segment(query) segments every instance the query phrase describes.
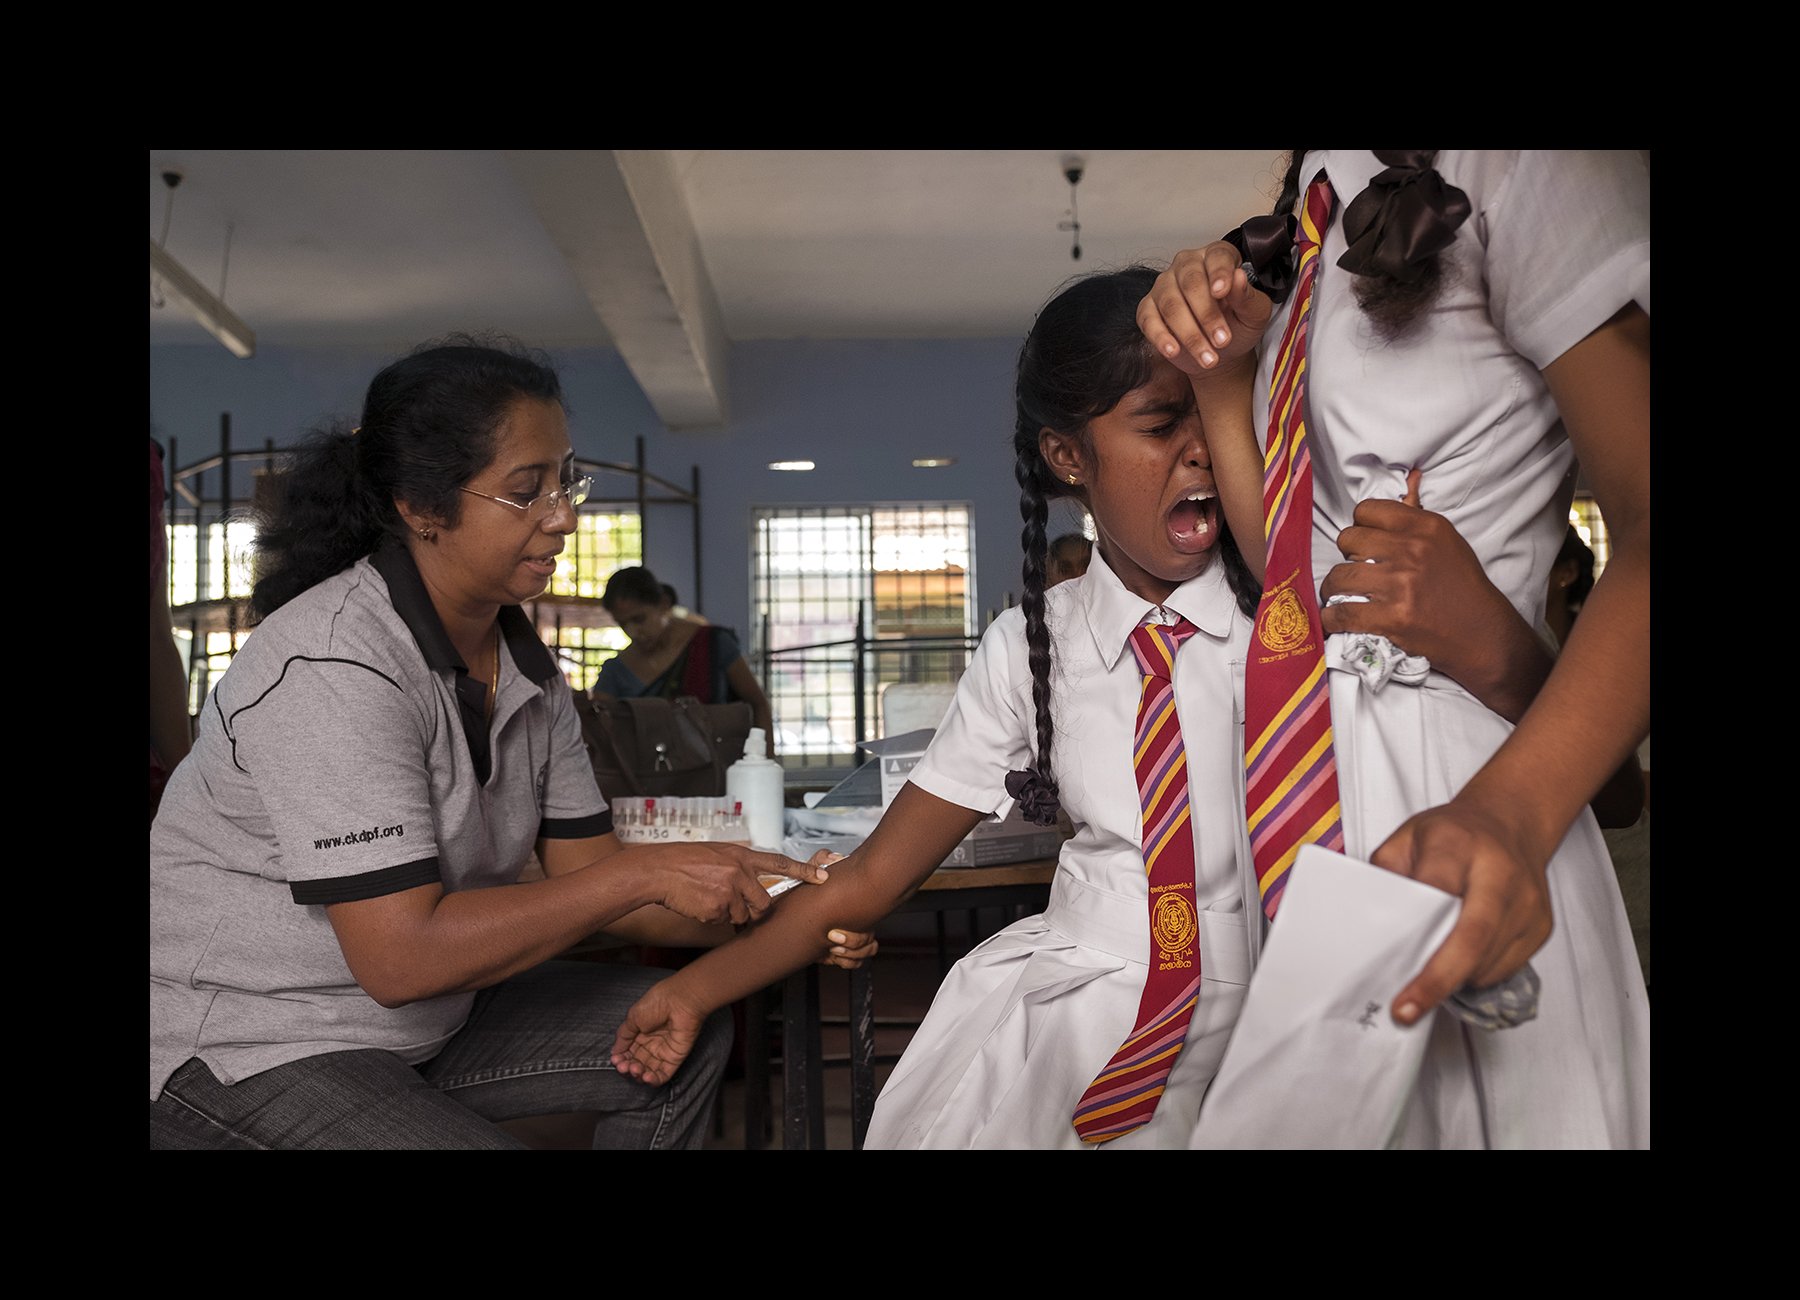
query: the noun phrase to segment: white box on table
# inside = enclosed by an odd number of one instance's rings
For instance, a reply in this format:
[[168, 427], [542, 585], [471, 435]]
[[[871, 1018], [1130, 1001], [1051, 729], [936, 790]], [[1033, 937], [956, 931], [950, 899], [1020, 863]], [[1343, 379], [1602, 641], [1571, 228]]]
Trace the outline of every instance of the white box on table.
[[[935, 731], [925, 729], [863, 743], [862, 748], [873, 756], [807, 809], [788, 809], [786, 852], [791, 856], [805, 856], [796, 851], [804, 846], [809, 854], [823, 847], [845, 855], [861, 844], [926, 751]], [[1014, 806], [1005, 818], [984, 820], [952, 850], [942, 867], [981, 867], [1056, 857], [1066, 834], [1059, 826], [1042, 827], [1025, 820]], [[880, 803], [873, 803], [878, 789]], [[879, 784], [870, 778], [878, 774]]]

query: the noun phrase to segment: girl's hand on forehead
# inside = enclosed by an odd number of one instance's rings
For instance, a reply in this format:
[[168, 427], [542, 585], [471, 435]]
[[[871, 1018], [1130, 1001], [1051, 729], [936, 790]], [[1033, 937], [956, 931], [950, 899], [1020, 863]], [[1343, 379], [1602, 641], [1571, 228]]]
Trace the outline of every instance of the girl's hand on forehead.
[[1220, 240], [1199, 249], [1181, 251], [1158, 277], [1139, 306], [1136, 319], [1147, 340], [1162, 355], [1190, 376], [1199, 376], [1253, 354], [1272, 315], [1274, 306], [1268, 297], [1249, 285], [1236, 248]]

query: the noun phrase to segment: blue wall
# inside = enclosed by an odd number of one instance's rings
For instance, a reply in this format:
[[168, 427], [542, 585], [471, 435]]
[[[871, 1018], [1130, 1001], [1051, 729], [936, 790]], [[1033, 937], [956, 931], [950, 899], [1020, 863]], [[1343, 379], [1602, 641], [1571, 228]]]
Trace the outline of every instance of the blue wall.
[[[664, 429], [618, 354], [610, 349], [552, 350], [566, 388], [576, 455], [594, 460], [633, 461], [638, 436], [643, 436], [649, 471], [684, 487], [699, 464], [703, 546], [700, 611], [715, 620], [749, 630], [749, 520], [752, 506], [941, 500], [970, 502], [975, 512], [977, 607], [981, 618], [1019, 596], [1020, 524], [1011, 450], [1012, 376], [1019, 339], [749, 342], [733, 346], [727, 383], [729, 421], [721, 432], [672, 433]], [[220, 412], [231, 413], [233, 447], [288, 446], [307, 428], [333, 415], [355, 419], [368, 379], [396, 354], [375, 351], [265, 348], [246, 361], [210, 345], [150, 349], [150, 432], [167, 446], [172, 437], [183, 465], [218, 450]], [[646, 524], [646, 563], [691, 602], [694, 588], [692, 517], [686, 506], [651, 506]], [[809, 474], [769, 471], [768, 461], [811, 458], [819, 467]], [[958, 463], [942, 470], [913, 469], [913, 457], [955, 456]], [[1051, 533], [1072, 526], [1067, 515], [1052, 515]]]

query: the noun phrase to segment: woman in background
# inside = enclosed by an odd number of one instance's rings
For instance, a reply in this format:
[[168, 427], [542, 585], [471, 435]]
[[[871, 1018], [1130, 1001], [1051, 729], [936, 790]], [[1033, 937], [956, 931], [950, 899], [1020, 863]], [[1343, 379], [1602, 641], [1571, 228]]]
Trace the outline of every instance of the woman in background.
[[775, 753], [771, 706], [731, 630], [675, 613], [674, 590], [641, 565], [618, 569], [608, 581], [600, 602], [630, 639], [630, 644], [604, 665], [591, 693], [618, 698], [691, 696], [709, 705], [741, 701], [752, 705], [755, 726], [763, 729], [771, 756]]

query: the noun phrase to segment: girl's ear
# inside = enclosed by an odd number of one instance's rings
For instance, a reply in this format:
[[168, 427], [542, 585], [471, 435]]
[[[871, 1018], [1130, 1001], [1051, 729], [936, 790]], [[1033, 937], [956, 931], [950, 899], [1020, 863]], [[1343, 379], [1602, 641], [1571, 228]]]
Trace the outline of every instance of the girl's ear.
[[1039, 433], [1039, 450], [1052, 476], [1066, 486], [1080, 486], [1088, 477], [1080, 446], [1074, 439], [1045, 427]]

